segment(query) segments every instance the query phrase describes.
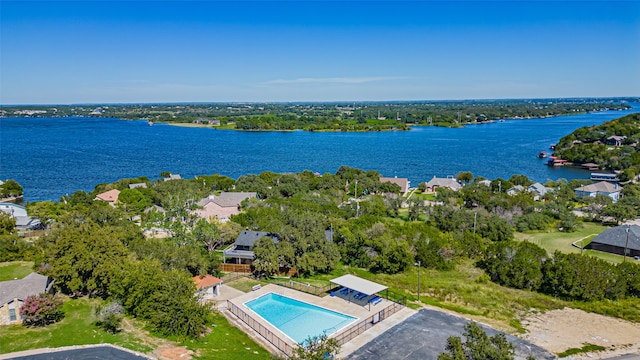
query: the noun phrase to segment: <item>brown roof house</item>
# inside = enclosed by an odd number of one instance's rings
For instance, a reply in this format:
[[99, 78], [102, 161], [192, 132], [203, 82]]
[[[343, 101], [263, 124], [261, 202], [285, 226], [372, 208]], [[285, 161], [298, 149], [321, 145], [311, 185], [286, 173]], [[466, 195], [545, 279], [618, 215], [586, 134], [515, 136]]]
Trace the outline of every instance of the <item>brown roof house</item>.
[[93, 200], [97, 200], [104, 201], [106, 202], [113, 206], [115, 206], [116, 201], [117, 202], [120, 191], [116, 189], [114, 189], [102, 193], [95, 196], [97, 197]]
[[202, 208], [194, 210], [194, 214], [201, 218], [208, 219], [217, 218], [219, 221], [224, 222], [228, 221], [231, 215], [235, 215], [240, 213], [240, 203], [246, 199], [252, 199], [257, 197], [257, 192], [222, 192], [219, 196], [211, 195], [201, 200], [196, 204]]
[[410, 182], [407, 178], [389, 177], [380, 177], [379, 181], [382, 183], [387, 182], [393, 183], [398, 185], [401, 189], [401, 192], [403, 196], [407, 194], [409, 190], [410, 186]]
[[220, 290], [223, 283], [223, 280], [208, 274], [204, 276], [194, 276], [193, 279], [196, 284], [197, 290], [197, 296], [200, 301], [212, 299], [220, 294]]
[[25, 299], [32, 295], [37, 295], [43, 293], [51, 293], [52, 289], [53, 281], [46, 276], [36, 273], [32, 273], [21, 279], [0, 282], [0, 325], [16, 324], [20, 324], [22, 321], [20, 310]]

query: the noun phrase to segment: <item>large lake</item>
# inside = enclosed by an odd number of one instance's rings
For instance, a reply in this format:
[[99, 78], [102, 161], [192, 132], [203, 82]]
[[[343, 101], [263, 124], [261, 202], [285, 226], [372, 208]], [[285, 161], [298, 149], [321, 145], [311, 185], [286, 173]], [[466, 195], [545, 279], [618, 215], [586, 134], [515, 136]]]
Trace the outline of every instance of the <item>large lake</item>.
[[126, 121], [106, 118], [0, 118], [0, 179], [16, 179], [25, 189], [25, 201], [58, 200], [62, 195], [79, 190], [91, 191], [96, 184], [115, 181], [121, 178], [145, 176], [155, 180], [162, 171], [170, 171], [188, 178], [203, 174], [217, 173], [235, 178], [268, 170], [276, 172], [298, 172], [304, 170], [335, 173], [342, 164], [367, 170], [377, 170], [384, 176], [408, 177], [413, 186], [434, 176], [443, 177], [465, 171], [491, 179], [499, 177], [508, 178], [513, 174], [523, 174], [534, 180], [588, 178], [590, 173], [579, 169], [546, 167], [545, 161], [536, 157], [538, 153], [579, 127], [599, 124], [640, 110], [640, 104], [635, 103], [630, 111], [612, 111], [530, 120], [510, 120], [456, 129], [433, 127], [417, 127], [410, 131], [359, 133], [265, 132], [224, 131], [205, 128], [188, 128], [159, 124], [149, 127], [145, 121]]

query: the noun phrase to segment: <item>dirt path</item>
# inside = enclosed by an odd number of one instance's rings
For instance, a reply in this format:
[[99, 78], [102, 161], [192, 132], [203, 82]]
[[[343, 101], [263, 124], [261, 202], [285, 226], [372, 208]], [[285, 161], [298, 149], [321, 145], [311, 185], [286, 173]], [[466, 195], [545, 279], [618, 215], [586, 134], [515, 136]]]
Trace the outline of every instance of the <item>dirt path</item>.
[[603, 346], [608, 350], [575, 355], [571, 359], [607, 359], [618, 355], [633, 354], [640, 354], [640, 324], [586, 312], [581, 310], [566, 308], [561, 310], [554, 310], [531, 316], [523, 321], [523, 325], [528, 331], [522, 338], [555, 353], [563, 352], [571, 348], [581, 348], [586, 343]]
[[137, 338], [141, 339], [143, 344], [155, 349], [153, 352], [149, 355], [161, 360], [188, 360], [192, 359], [193, 351], [189, 350], [184, 346], [179, 347], [167, 340], [150, 336], [148, 332], [142, 330], [134, 326], [129, 319], [124, 318], [121, 324], [122, 330], [132, 334]]

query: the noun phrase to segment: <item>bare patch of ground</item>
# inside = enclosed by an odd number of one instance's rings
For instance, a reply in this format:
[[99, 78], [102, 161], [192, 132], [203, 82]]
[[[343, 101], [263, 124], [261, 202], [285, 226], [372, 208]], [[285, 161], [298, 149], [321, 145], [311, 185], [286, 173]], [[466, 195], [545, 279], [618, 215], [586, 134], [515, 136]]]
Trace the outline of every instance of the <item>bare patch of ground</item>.
[[586, 343], [603, 346], [607, 350], [574, 355], [571, 359], [605, 359], [624, 354], [640, 354], [640, 324], [628, 322], [623, 320], [586, 312], [578, 309], [565, 308], [560, 310], [553, 310], [529, 316], [521, 322], [528, 332], [520, 337], [532, 343], [555, 353], [560, 353], [572, 348], [582, 348]]
[[132, 324], [130, 319], [124, 318], [121, 324], [122, 330], [126, 332], [131, 333], [141, 340], [143, 344], [155, 349], [152, 354], [148, 354], [161, 360], [191, 360], [192, 358], [193, 351], [189, 350], [184, 346], [176, 346], [171, 342], [167, 340], [150, 336], [148, 332], [140, 329]]

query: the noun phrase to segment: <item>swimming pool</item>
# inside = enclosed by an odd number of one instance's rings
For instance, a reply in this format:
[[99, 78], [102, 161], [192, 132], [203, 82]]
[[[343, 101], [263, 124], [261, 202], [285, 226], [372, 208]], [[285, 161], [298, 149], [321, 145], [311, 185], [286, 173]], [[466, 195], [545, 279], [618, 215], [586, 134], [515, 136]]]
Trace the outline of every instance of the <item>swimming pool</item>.
[[357, 318], [281, 295], [270, 292], [256, 299], [246, 302], [245, 305], [261, 317], [297, 343], [301, 344], [310, 337], [325, 334], [329, 336], [355, 321]]

